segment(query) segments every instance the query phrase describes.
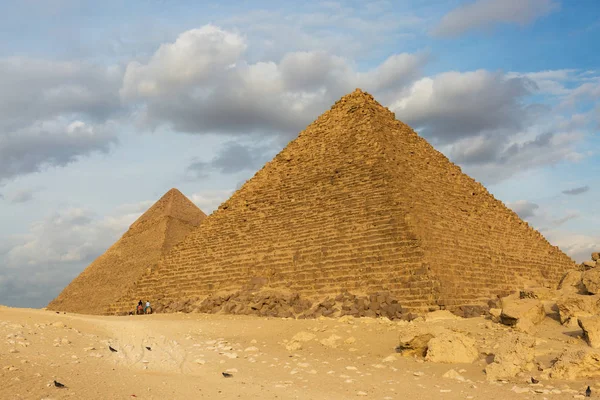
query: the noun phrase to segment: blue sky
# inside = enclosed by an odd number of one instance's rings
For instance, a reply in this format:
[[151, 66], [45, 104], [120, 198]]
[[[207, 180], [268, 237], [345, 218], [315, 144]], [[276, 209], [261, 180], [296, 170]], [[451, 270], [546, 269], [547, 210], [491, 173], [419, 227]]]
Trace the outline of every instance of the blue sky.
[[122, 234], [141, 213], [171, 187], [179, 188], [208, 214], [338, 98], [358, 87], [368, 91], [504, 202], [579, 262], [600, 248], [598, 197], [600, 106], [600, 55], [595, 41], [600, 34], [600, 4], [592, 0], [433, 0], [317, 2], [229, 1], [218, 5], [197, 1], [123, 1], [26, 0], [3, 2], [0, 22], [0, 160], [0, 305], [42, 307]]

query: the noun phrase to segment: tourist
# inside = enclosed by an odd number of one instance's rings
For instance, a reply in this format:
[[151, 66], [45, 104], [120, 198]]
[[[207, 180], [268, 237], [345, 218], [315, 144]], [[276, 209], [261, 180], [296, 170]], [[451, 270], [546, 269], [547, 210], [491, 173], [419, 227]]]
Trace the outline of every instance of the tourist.
[[144, 309], [144, 313], [147, 313], [147, 310], [150, 309], [151, 311], [151, 306], [149, 301], [146, 301], [146, 305]]

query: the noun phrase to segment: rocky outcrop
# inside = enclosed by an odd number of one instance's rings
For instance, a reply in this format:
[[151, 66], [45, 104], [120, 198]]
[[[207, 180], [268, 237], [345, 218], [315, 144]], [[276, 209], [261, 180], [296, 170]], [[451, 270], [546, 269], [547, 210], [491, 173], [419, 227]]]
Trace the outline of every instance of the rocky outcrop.
[[526, 334], [518, 333], [510, 333], [500, 341], [492, 363], [487, 366], [485, 370], [487, 379], [491, 381], [511, 378], [523, 371], [530, 371], [534, 368], [535, 350], [535, 338]]
[[588, 317], [578, 318], [578, 325], [582, 328], [583, 332], [583, 336], [587, 343], [593, 348], [600, 348], [600, 316], [594, 316], [592, 317]]

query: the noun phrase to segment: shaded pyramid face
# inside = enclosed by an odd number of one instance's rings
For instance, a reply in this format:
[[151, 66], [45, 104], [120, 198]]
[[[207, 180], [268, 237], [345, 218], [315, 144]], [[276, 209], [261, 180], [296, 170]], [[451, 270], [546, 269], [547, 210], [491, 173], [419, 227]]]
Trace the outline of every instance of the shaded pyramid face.
[[176, 189], [171, 189], [149, 209], [133, 223], [127, 232], [112, 246], [92, 263], [61, 292], [59, 296], [48, 305], [47, 309], [92, 314], [105, 314], [109, 305], [119, 299], [145, 271], [155, 265], [161, 256], [166, 253], [204, 220], [206, 216], [200, 209]]
[[205, 296], [217, 292], [234, 292], [255, 282], [262, 282], [267, 287], [314, 297], [337, 294], [344, 290], [359, 294], [388, 291], [408, 309], [479, 304], [495, 295], [531, 282], [539, 284], [557, 284], [563, 273], [574, 265], [573, 261], [546, 240], [445, 157], [366, 93], [358, 90], [343, 98], [314, 122], [251, 179], [179, 245], [163, 257], [156, 268], [144, 275], [131, 291], [111, 308], [111, 312], [123, 312], [139, 297], [158, 299], [164, 303]]

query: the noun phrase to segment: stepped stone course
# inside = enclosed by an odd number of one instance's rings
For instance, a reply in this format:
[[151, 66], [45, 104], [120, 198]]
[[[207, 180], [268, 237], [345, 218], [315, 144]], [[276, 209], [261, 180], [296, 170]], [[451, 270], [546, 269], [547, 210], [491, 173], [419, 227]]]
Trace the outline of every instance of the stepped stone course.
[[110, 304], [118, 300], [148, 268], [156, 264], [160, 257], [167, 252], [190, 232], [207, 216], [180, 192], [176, 189], [171, 189], [158, 201], [132, 224], [128, 231], [102, 255], [93, 262], [77, 277], [48, 305], [48, 309], [53, 310], [92, 314], [106, 314]]
[[243, 289], [252, 292], [260, 287], [296, 293], [303, 298], [321, 299], [348, 291], [360, 296], [386, 291], [406, 310], [419, 310], [484, 305], [489, 299], [522, 287], [529, 282], [553, 288], [575, 263], [467, 175], [368, 94], [358, 90], [342, 98], [315, 121], [186, 238], [169, 252], [109, 309], [112, 314], [130, 310], [138, 298], [160, 299], [162, 306], [216, 293], [233, 293]]

